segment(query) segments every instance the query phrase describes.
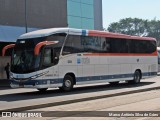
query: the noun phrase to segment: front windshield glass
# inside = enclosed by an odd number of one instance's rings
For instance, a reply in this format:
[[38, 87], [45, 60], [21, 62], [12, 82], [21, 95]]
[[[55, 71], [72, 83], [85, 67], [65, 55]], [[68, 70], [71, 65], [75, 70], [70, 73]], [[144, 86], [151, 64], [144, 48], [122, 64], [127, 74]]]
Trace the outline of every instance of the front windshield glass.
[[44, 41], [58, 41], [58, 43], [54, 45], [49, 45], [54, 48], [55, 53], [57, 54], [56, 57], [58, 58], [60, 54], [61, 49], [65, 38], [66, 36], [66, 34], [60, 33], [58, 34], [54, 34], [50, 36], [37, 38], [23, 39], [21, 39], [17, 40], [12, 56], [11, 72], [19, 74], [34, 72], [40, 69], [42, 69], [41, 64], [42, 61], [41, 60], [44, 55], [43, 54], [43, 49], [44, 45], [40, 50], [39, 56], [34, 54], [34, 49], [37, 44]]
[[13, 55], [12, 68], [13, 71], [19, 73], [25, 73], [32, 72], [39, 68], [40, 58], [40, 54], [37, 56], [34, 55], [34, 51], [32, 50], [23, 50], [25, 51], [16, 50]]

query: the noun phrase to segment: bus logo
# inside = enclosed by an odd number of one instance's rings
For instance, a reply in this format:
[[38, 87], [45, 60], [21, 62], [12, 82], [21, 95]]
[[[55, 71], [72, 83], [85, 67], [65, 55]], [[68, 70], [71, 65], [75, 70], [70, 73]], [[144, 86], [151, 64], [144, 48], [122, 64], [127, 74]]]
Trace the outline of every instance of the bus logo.
[[77, 60], [77, 64], [81, 64], [81, 59], [79, 57]]

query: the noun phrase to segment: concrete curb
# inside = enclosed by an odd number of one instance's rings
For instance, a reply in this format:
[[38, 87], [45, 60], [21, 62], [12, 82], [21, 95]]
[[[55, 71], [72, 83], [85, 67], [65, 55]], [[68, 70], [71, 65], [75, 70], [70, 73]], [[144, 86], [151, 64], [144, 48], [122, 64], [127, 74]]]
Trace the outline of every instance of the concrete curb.
[[15, 108], [0, 110], [0, 112], [9, 112], [7, 111], [14, 112], [19, 112], [28, 110], [37, 109], [43, 108], [56, 106], [68, 104], [80, 102], [88, 101], [92, 100], [101, 99], [105, 98], [118, 96], [131, 94], [136, 93], [149, 91], [154, 90], [160, 89], [160, 86], [157, 87], [149, 88], [148, 88], [137, 90], [133, 90], [124, 92], [111, 94], [98, 96], [84, 98], [72, 100], [63, 101], [59, 102], [49, 103], [39, 105], [27, 106], [23, 107]]

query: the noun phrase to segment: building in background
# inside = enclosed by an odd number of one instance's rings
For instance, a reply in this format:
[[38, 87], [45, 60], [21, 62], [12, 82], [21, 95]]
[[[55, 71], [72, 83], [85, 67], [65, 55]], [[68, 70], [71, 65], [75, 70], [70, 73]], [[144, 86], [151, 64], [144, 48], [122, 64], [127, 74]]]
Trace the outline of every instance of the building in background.
[[67, 3], [67, 15], [68, 27], [78, 28], [85, 29], [91, 29], [102, 30], [102, 0], [68, 0]]
[[24, 34], [22, 33], [33, 31], [39, 29], [58, 27], [70, 27], [84, 29], [91, 29], [102, 30], [102, 0], [0, 0], [0, 34], [0, 40], [5, 41], [16, 41], [19, 35]]
[[10, 60], [10, 58], [11, 52], [7, 53], [7, 56], [3, 57], [1, 56], [2, 50], [3, 47], [8, 44], [16, 41], [16, 40], [20, 35], [25, 33], [28, 32], [40, 29], [48, 28], [61, 27], [68, 27], [84, 29], [91, 29], [102, 30], [102, 0], [0, 0], [0, 45], [1, 43], [0, 52], [0, 79], [5, 79], [6, 77], [4, 69], [4, 67]]

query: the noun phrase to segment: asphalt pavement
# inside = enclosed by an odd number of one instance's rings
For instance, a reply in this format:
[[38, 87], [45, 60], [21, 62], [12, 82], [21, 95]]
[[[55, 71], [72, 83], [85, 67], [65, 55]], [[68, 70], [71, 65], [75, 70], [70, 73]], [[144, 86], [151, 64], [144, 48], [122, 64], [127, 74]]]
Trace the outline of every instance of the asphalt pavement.
[[140, 84], [136, 85], [130, 85], [126, 83], [122, 83], [118, 85], [114, 86], [109, 85], [108, 83], [102, 84], [97, 84], [85, 86], [75, 86], [75, 88], [70, 92], [62, 92], [57, 89], [58, 88], [50, 89], [44, 93], [39, 92], [35, 89], [28, 89], [24, 88], [18, 89], [5, 89], [0, 91], [0, 111], [6, 110], [9, 111], [23, 111], [27, 110], [43, 108], [52, 106], [56, 106], [74, 103], [85, 101], [96, 100], [105, 98], [109, 98], [111, 97], [124, 95], [136, 93], [149, 91], [153, 90], [160, 89], [160, 77], [158, 76], [156, 77], [143, 80]]

